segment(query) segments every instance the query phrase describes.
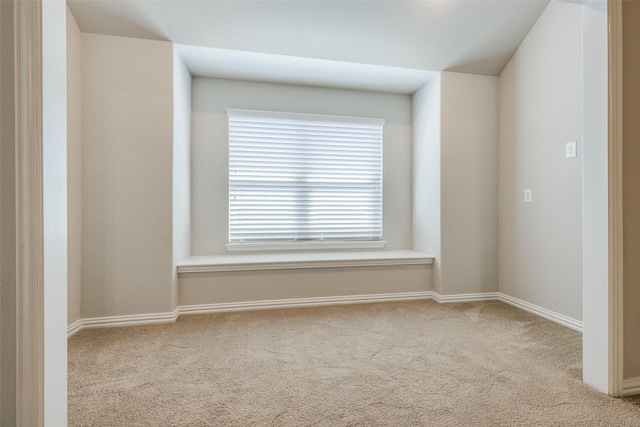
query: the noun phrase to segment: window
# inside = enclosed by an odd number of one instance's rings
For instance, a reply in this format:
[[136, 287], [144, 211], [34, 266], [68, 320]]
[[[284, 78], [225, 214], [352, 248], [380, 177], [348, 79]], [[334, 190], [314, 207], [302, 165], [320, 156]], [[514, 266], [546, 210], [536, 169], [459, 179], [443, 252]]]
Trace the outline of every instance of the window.
[[254, 243], [253, 248], [264, 245], [266, 249], [273, 249], [275, 244], [285, 242], [350, 242], [354, 248], [353, 242], [382, 242], [382, 138], [383, 119], [317, 115], [229, 109], [229, 243], [227, 248]]

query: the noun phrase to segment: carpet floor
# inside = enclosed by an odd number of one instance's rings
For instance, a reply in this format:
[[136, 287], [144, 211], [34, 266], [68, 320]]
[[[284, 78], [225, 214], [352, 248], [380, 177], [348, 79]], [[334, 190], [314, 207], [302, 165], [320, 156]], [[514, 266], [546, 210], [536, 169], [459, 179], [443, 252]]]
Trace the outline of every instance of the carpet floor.
[[614, 399], [593, 390], [581, 382], [581, 334], [500, 302], [441, 304], [430, 301], [403, 302], [182, 316], [173, 324], [87, 330], [69, 338], [69, 426], [484, 426], [640, 426], [640, 399]]

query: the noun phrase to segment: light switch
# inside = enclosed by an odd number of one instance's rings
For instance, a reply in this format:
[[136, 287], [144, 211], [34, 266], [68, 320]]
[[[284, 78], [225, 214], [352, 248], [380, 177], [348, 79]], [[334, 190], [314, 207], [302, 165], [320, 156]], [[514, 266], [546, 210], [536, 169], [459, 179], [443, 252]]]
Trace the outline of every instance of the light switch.
[[532, 203], [532, 189], [525, 189], [524, 192], [524, 203]]
[[566, 142], [565, 153], [565, 157], [568, 158], [573, 158], [577, 156], [577, 143], [576, 141]]

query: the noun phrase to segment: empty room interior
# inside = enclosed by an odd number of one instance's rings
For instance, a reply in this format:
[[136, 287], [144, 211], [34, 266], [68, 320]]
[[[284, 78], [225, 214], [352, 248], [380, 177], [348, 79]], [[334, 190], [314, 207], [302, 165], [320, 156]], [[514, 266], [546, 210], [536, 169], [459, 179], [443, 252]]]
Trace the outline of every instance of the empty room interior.
[[[67, 307], [69, 425], [630, 425], [640, 420], [640, 403], [632, 396], [640, 392], [640, 294], [633, 284], [640, 232], [625, 230], [625, 268], [623, 393], [610, 393], [606, 377], [589, 374], [598, 361], [584, 335], [601, 322], [598, 296], [607, 293], [607, 222], [608, 54], [606, 1], [221, 1], [69, 1], [59, 10], [60, 66], [66, 70]], [[314, 147], [319, 157], [290, 160], [281, 139], [295, 121], [297, 135], [310, 135], [326, 122], [330, 128], [379, 126], [379, 152], [361, 157], [327, 158], [358, 150], [361, 136], [338, 138], [334, 145]], [[333, 190], [311, 190], [309, 177], [291, 214], [281, 186], [270, 194], [268, 177], [279, 164], [333, 172], [330, 187], [343, 175], [350, 190], [321, 205]], [[362, 197], [356, 171], [371, 166], [376, 181]], [[640, 21], [640, 6], [622, 2], [629, 29]], [[256, 140], [241, 136], [273, 125], [283, 134]], [[237, 178], [236, 156], [249, 158], [248, 178]], [[315, 217], [329, 211], [325, 229], [317, 235]], [[295, 234], [271, 234], [287, 226], [295, 216]], [[639, 203], [625, 205], [625, 215], [632, 217]], [[344, 220], [345, 205], [358, 211]], [[604, 237], [595, 223], [605, 217]], [[634, 58], [624, 65], [638, 68]]]

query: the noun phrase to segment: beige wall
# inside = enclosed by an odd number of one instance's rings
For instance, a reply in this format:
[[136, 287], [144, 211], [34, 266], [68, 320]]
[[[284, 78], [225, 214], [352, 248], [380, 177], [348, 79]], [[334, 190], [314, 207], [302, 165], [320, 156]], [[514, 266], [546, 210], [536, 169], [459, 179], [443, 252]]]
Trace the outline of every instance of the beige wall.
[[385, 249], [411, 249], [411, 98], [406, 95], [388, 94], [359, 91], [240, 81], [195, 77], [193, 82], [192, 175], [192, 255], [220, 255], [226, 253], [224, 245], [228, 240], [228, 125], [227, 108], [236, 108], [385, 118], [383, 150], [383, 201], [383, 239], [388, 242]]
[[172, 229], [173, 237], [173, 288], [171, 297], [173, 306], [178, 305], [178, 288], [177, 263], [191, 255], [191, 108], [191, 76], [183, 62], [174, 50], [173, 67], [173, 86], [174, 96], [173, 117], [174, 121], [173, 132], [173, 225]]
[[[582, 47], [581, 6], [562, 2], [551, 2], [500, 76], [499, 86], [499, 288], [503, 293], [578, 320], [582, 320], [582, 166]], [[565, 159], [565, 142], [578, 141], [578, 158]], [[523, 204], [523, 189], [533, 189], [533, 204]]]
[[172, 298], [175, 294], [172, 252], [173, 117], [173, 49], [171, 43], [82, 33], [82, 40], [82, 145], [82, 317], [96, 317], [173, 311]]
[[[399, 95], [194, 77], [191, 101], [184, 92], [192, 82], [167, 43], [83, 34], [83, 154], [82, 216], [83, 280], [82, 305], [84, 317], [170, 311], [175, 305], [177, 290], [174, 271], [169, 268], [186, 255], [224, 255], [227, 236], [227, 107], [385, 117], [385, 237], [389, 249], [417, 249], [437, 256], [429, 286], [443, 294], [488, 292], [499, 291], [574, 318], [581, 319], [581, 174], [580, 159], [564, 159], [564, 142], [577, 140], [581, 152], [581, 42], [579, 6], [553, 2], [499, 78], [444, 72], [412, 97]], [[522, 204], [522, 189], [534, 189], [534, 204]], [[193, 104], [192, 117], [184, 114], [185, 105]], [[193, 123], [190, 137], [187, 123]], [[186, 299], [180, 290], [180, 304]]]
[[0, 415], [0, 425], [6, 426], [16, 425], [16, 286], [16, 256], [15, 165], [15, 126], [14, 95], [13, 2], [0, 1], [0, 78], [0, 245]]
[[81, 227], [82, 223], [81, 208], [82, 176], [82, 149], [81, 145], [82, 135], [82, 89], [81, 34], [74, 17], [67, 7], [67, 115], [68, 149], [67, 153], [68, 227], [68, 316], [67, 323], [71, 324], [81, 318], [81, 256], [82, 252], [81, 243]]
[[180, 305], [216, 304], [223, 303], [272, 300], [299, 298], [329, 297], [374, 294], [381, 294], [432, 291], [431, 270], [430, 266], [389, 266], [383, 267], [339, 268], [293, 270], [281, 271], [253, 271], [241, 272], [180, 274]]
[[433, 255], [435, 259], [433, 270], [433, 285], [436, 292], [443, 295], [495, 292], [498, 288], [497, 275], [497, 149], [498, 145], [497, 78], [449, 72], [443, 72], [413, 95], [413, 248]]
[[623, 136], [623, 190], [624, 254], [624, 378], [640, 377], [640, 226], [640, 119], [640, 40], [640, 2], [632, 1], [623, 1], [623, 8]]
[[442, 72], [441, 77], [441, 206], [441, 255], [442, 295], [493, 292], [498, 290], [497, 270], [498, 266], [497, 215], [498, 105], [497, 78], [450, 72]]
[[412, 138], [412, 217], [413, 249], [432, 255], [435, 259], [433, 266], [433, 287], [435, 292], [442, 294], [441, 273], [441, 211], [440, 207], [441, 193], [441, 169], [440, 165], [441, 139], [441, 89], [440, 74], [413, 94], [412, 100]]
[[[82, 317], [96, 317], [171, 311], [178, 304], [201, 304], [218, 302], [215, 287], [226, 288], [219, 283], [222, 275], [210, 275], [210, 288], [190, 286], [191, 276], [180, 277], [180, 291], [172, 265], [189, 255], [225, 253], [227, 209], [219, 200], [227, 201], [227, 107], [266, 109], [386, 117], [385, 130], [385, 237], [389, 242], [387, 249], [409, 249], [411, 245], [411, 104], [409, 96], [200, 78], [193, 79], [166, 43], [88, 34], [82, 34], [82, 41], [82, 281]], [[344, 276], [343, 271], [313, 272], [302, 278], [282, 271], [281, 285], [256, 287], [252, 273], [245, 277], [244, 285], [234, 285], [236, 302], [268, 298], [286, 298], [288, 289], [289, 297], [354, 295], [361, 293], [386, 293], [431, 290], [430, 270], [424, 268], [419, 278], [408, 270], [401, 270], [400, 278], [391, 279], [388, 273], [377, 276], [371, 271], [356, 280], [354, 275]], [[311, 289], [299, 283], [317, 283], [319, 277], [328, 278], [332, 284]], [[193, 111], [190, 115], [193, 93]]]

